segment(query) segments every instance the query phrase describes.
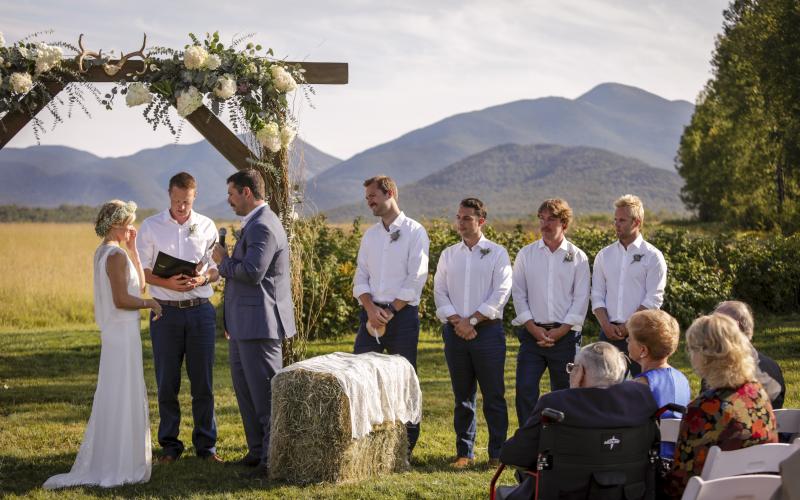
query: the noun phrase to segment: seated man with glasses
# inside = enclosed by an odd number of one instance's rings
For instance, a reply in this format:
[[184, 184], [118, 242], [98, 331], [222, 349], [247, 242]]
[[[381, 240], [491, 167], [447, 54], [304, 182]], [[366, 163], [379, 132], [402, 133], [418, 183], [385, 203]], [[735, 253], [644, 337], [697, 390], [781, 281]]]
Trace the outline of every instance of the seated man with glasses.
[[[574, 362], [567, 364], [566, 369], [569, 374], [570, 388], [551, 392], [542, 396], [524, 425], [503, 445], [500, 455], [501, 462], [529, 470], [535, 470], [541, 429], [541, 414], [544, 409], [549, 408], [565, 413], [563, 424], [575, 427], [598, 428], [634, 427], [644, 424], [654, 415], [658, 408], [650, 390], [646, 385], [635, 382], [622, 382], [627, 366], [626, 358], [617, 348], [606, 342], [597, 342], [583, 347], [576, 356]], [[531, 498], [534, 485], [530, 475], [508, 498]]]

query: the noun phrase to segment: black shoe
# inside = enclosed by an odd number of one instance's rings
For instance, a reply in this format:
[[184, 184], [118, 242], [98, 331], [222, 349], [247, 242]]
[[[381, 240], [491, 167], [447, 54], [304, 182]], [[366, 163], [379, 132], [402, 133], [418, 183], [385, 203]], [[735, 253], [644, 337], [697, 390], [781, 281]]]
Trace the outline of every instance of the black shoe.
[[252, 471], [244, 472], [239, 476], [250, 479], [268, 480], [269, 476], [269, 470], [268, 466], [260, 462], [258, 465], [254, 467]]
[[238, 460], [231, 462], [226, 463], [233, 466], [254, 467], [258, 466], [261, 462], [259, 458], [250, 455], [246, 455]]

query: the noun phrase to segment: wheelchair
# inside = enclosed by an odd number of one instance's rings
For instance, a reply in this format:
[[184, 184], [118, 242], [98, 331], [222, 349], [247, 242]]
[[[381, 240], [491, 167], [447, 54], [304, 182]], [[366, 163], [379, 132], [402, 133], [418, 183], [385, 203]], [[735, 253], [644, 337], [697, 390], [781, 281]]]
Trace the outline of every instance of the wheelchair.
[[490, 486], [490, 500], [529, 498], [540, 500], [654, 500], [656, 496], [656, 477], [662, 464], [659, 454], [661, 441], [658, 421], [661, 415], [668, 410], [683, 413], [686, 408], [675, 404], [669, 404], [659, 409], [647, 423], [634, 427], [612, 428], [579, 428], [561, 424], [565, 417], [562, 412], [548, 408], [542, 412], [542, 424], [535, 471], [518, 471], [519, 487], [495, 486], [506, 464], [500, 464], [493, 477]]

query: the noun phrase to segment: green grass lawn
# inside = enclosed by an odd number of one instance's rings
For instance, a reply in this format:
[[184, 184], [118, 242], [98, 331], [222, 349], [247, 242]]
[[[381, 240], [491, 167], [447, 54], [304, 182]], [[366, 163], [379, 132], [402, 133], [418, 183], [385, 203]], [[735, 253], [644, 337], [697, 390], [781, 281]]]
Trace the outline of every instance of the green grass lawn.
[[[150, 483], [106, 490], [98, 488], [74, 488], [53, 493], [41, 490], [41, 484], [51, 475], [68, 471], [75, 457], [90, 413], [100, 353], [99, 334], [89, 327], [84, 329], [13, 332], [0, 332], [0, 495], [10, 498], [101, 497], [325, 498], [481, 498], [486, 496], [492, 472], [485, 466], [487, 436], [480, 411], [476, 454], [479, 463], [473, 470], [454, 472], [448, 466], [455, 453], [452, 426], [452, 395], [440, 337], [431, 333], [423, 334], [419, 346], [419, 372], [423, 394], [422, 435], [415, 451], [412, 471], [345, 485], [322, 484], [299, 487], [282, 483], [263, 483], [237, 477], [235, 468], [205, 463], [193, 457], [188, 379], [184, 377], [182, 392], [183, 421], [180, 436], [189, 447], [181, 460], [172, 466], [154, 466]], [[798, 407], [797, 385], [800, 348], [800, 316], [766, 319], [757, 325], [756, 346], [781, 364], [788, 381], [786, 407]], [[219, 440], [217, 449], [225, 460], [236, 460], [247, 451], [228, 369], [226, 341], [218, 339], [215, 388]], [[149, 334], [143, 334], [146, 380], [150, 400], [151, 430], [155, 447], [158, 413]], [[513, 404], [517, 341], [509, 337], [506, 367], [507, 393], [511, 433], [517, 425]], [[351, 352], [352, 338], [314, 342], [309, 347], [309, 356], [338, 351]], [[688, 368], [682, 346], [671, 361], [689, 375], [696, 392], [699, 382]], [[512, 482], [511, 475], [506, 473], [505, 483]]]

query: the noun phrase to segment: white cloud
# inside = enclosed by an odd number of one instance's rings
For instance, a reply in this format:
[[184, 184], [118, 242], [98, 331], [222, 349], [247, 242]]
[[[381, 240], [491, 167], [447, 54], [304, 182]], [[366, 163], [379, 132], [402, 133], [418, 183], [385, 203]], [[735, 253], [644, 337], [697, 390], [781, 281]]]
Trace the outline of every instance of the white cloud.
[[[298, 100], [302, 134], [310, 143], [334, 155], [346, 157], [453, 114], [519, 99], [556, 95], [573, 98], [608, 80], [638, 86], [670, 99], [693, 100], [709, 76], [709, 61], [727, 0], [536, 0], [407, 1], [399, 2], [356, 0], [333, 2], [314, 0], [293, 3], [250, 0], [231, 2], [173, 2], [169, 5], [151, 0], [113, 5], [98, 0], [76, 4], [44, 0], [35, 3], [0, 1], [4, 15], [0, 29], [9, 43], [30, 32], [52, 27], [57, 30], [53, 38], [74, 42], [82, 31], [88, 48], [138, 50], [142, 32], [147, 32], [149, 44], [182, 47], [190, 30], [199, 35], [218, 28], [224, 41], [241, 34], [257, 32], [254, 40], [275, 49], [276, 55], [298, 60], [341, 61], [350, 63], [350, 84], [346, 86], [317, 86], [313, 110]], [[43, 143], [63, 143], [113, 157], [171, 141], [169, 134], [153, 134], [135, 110], [118, 109], [110, 113], [97, 109], [94, 120], [75, 118], [43, 136]], [[34, 142], [28, 129], [13, 140], [8, 146], [24, 146]], [[199, 141], [200, 137], [187, 125], [181, 142]], [[118, 137], [131, 137], [121, 144]]]

